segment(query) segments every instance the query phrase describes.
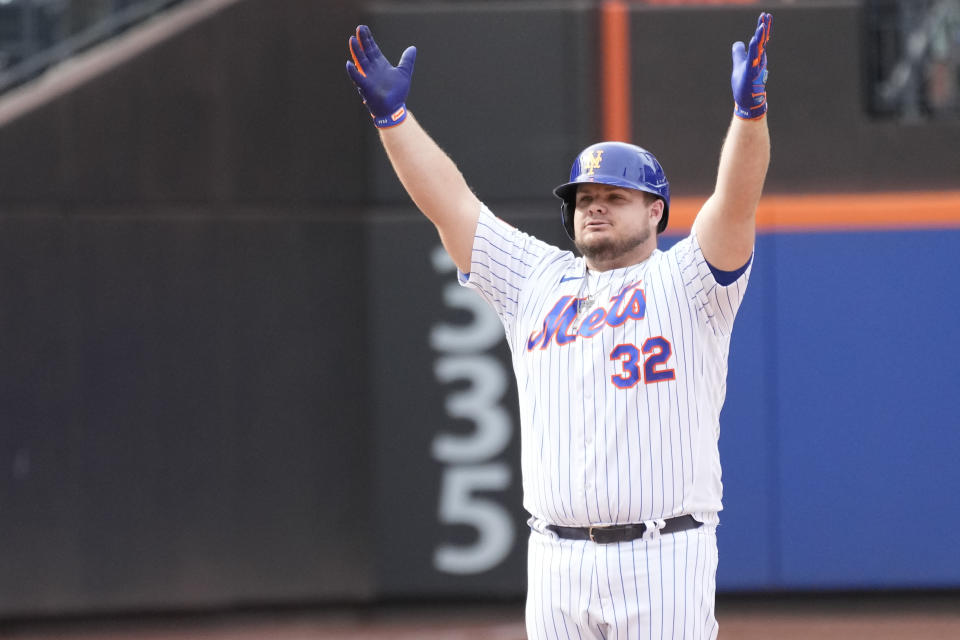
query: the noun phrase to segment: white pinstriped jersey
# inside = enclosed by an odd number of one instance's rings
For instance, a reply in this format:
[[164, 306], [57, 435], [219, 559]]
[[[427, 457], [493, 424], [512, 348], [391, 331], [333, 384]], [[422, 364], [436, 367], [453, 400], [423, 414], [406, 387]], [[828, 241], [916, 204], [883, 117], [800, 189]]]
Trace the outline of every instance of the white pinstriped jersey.
[[587, 271], [584, 260], [511, 227], [482, 206], [471, 258], [471, 273], [459, 275], [461, 284], [476, 289], [497, 312], [505, 328], [518, 384], [521, 421], [521, 461], [525, 507], [532, 516], [534, 529], [546, 523], [577, 526], [634, 523], [690, 514], [709, 525], [718, 522], [722, 491], [718, 444], [720, 411], [725, 397], [729, 335], [749, 277], [750, 267], [727, 287], [717, 284], [693, 233], [666, 251], [656, 250], [643, 263], [599, 273]]

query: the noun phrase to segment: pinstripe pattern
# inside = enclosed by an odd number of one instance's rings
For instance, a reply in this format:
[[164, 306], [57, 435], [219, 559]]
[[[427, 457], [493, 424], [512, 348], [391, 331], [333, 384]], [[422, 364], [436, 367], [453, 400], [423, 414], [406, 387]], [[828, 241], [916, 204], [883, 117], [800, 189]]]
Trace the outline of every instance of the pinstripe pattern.
[[[648, 638], [639, 627], [647, 625], [651, 637], [714, 637], [713, 593], [716, 565], [715, 532], [722, 492], [718, 447], [719, 417], [725, 394], [729, 335], [749, 278], [750, 267], [728, 287], [717, 284], [693, 233], [666, 251], [655, 250], [643, 263], [599, 273], [587, 271], [584, 260], [514, 229], [482, 207], [469, 274], [460, 274], [460, 283], [477, 290], [499, 314], [511, 350], [520, 399], [524, 507], [531, 513], [529, 627], [532, 638]], [[557, 541], [542, 532], [546, 524], [581, 526], [643, 522], [674, 517], [688, 513], [708, 525], [697, 531], [661, 537], [661, 541], [614, 545]], [[577, 318], [578, 301], [594, 300]]]

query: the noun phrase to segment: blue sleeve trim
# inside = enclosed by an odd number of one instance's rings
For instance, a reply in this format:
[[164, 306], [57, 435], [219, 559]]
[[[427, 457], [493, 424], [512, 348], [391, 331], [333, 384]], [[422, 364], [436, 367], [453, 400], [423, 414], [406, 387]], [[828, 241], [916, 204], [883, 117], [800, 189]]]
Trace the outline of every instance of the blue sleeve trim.
[[717, 269], [707, 261], [707, 264], [714, 278], [719, 285], [724, 286], [728, 286], [737, 280], [746, 270], [751, 264], [753, 255], [751, 253], [751, 256], [746, 263], [739, 269], [732, 271], [725, 271]]

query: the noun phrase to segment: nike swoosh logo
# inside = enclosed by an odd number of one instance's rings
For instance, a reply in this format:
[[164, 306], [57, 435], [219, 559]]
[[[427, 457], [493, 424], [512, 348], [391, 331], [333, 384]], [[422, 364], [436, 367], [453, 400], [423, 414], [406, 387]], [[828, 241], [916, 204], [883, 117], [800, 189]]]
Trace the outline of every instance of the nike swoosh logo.
[[560, 283], [563, 283], [572, 280], [576, 280], [581, 279], [585, 276], [579, 276], [575, 277], [561, 277]]

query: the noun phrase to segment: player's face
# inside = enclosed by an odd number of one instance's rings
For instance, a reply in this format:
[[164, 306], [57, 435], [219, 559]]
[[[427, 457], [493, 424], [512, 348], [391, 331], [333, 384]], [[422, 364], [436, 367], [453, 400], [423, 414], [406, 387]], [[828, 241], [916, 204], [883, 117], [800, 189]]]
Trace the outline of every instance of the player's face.
[[616, 266], [626, 266], [645, 259], [656, 245], [655, 229], [662, 210], [662, 202], [658, 200], [648, 203], [646, 193], [636, 190], [601, 184], [585, 184], [578, 187], [574, 219], [575, 245], [587, 260], [595, 265], [612, 263]]

